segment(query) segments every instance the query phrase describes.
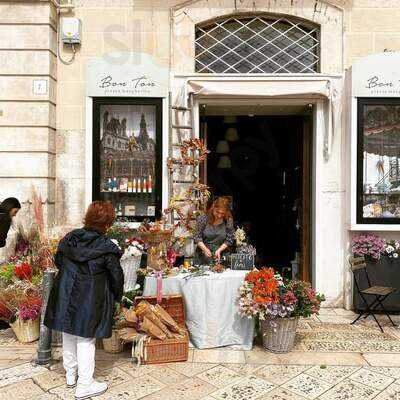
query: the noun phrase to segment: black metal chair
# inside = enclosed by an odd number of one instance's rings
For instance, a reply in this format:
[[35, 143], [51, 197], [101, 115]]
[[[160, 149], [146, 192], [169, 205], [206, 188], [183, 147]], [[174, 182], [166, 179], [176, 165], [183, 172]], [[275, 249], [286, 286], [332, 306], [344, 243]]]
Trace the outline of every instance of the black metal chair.
[[[355, 323], [365, 314], [364, 318], [367, 318], [371, 314], [374, 319], [383, 333], [383, 329], [374, 313], [377, 309], [380, 306], [385, 315], [386, 315], [394, 327], [396, 326], [382, 303], [388, 296], [397, 291], [396, 288], [380, 286], [372, 286], [367, 270], [367, 265], [364, 257], [356, 257], [348, 259], [354, 278], [354, 283], [358, 293], [366, 305], [366, 309], [360, 312], [358, 316], [351, 324]], [[364, 272], [368, 283], [368, 287], [362, 290], [359, 283], [359, 275]], [[366, 295], [375, 296], [374, 300], [369, 304], [365, 297]]]

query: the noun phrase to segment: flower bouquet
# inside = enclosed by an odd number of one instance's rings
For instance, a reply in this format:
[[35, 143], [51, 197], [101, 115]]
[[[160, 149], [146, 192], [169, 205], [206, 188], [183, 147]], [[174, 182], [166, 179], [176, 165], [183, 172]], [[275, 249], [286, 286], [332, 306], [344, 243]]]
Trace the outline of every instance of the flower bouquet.
[[256, 249], [252, 245], [248, 243], [247, 236], [245, 230], [242, 228], [237, 228], [235, 232], [236, 249], [238, 253], [245, 254], [247, 254], [255, 256], [256, 254]]
[[27, 343], [35, 341], [39, 338], [40, 314], [42, 303], [42, 297], [39, 288], [26, 281], [20, 281], [0, 290], [0, 319], [10, 324], [18, 340], [22, 343]]
[[239, 314], [244, 317], [256, 319], [260, 324], [261, 331], [263, 334], [263, 344], [266, 349], [276, 352], [288, 352], [293, 346], [299, 317], [309, 317], [319, 311], [321, 302], [325, 300], [324, 296], [316, 293], [307, 282], [290, 280], [285, 280], [271, 268], [264, 268], [260, 270], [255, 269], [247, 274], [245, 278], [245, 282], [239, 290]]

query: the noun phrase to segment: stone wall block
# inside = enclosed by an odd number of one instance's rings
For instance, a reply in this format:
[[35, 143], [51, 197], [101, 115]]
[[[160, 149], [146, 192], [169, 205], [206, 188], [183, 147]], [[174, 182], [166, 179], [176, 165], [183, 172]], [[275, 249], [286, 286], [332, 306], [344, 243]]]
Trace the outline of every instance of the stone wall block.
[[[0, 76], [0, 100], [11, 100], [9, 101], [18, 100], [49, 100], [54, 103], [56, 102], [56, 82], [52, 79], [48, 77], [17, 76]], [[47, 84], [47, 93], [42, 95], [33, 94], [34, 80], [46, 80]]]
[[0, 151], [46, 151], [55, 152], [55, 131], [49, 128], [33, 127], [29, 128], [23, 127], [0, 127]]
[[10, 102], [3, 102], [0, 106], [3, 112], [3, 115], [0, 119], [0, 125], [7, 125], [16, 126], [20, 125], [43, 126], [49, 126], [55, 127], [55, 107], [51, 104], [47, 102]]

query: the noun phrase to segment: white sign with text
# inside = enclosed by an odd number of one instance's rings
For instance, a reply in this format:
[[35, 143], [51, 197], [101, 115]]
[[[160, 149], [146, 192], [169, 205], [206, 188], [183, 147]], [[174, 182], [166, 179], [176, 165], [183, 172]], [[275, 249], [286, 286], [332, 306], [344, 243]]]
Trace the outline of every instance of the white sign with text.
[[90, 60], [87, 66], [86, 73], [86, 92], [87, 96], [96, 97], [168, 97], [169, 70], [156, 64], [151, 56], [141, 53], [126, 53], [125, 57], [121, 57], [119, 53], [109, 53], [101, 57]]
[[352, 96], [357, 97], [400, 97], [400, 52], [385, 52], [383, 53], [375, 54], [362, 58], [353, 64], [352, 69]]

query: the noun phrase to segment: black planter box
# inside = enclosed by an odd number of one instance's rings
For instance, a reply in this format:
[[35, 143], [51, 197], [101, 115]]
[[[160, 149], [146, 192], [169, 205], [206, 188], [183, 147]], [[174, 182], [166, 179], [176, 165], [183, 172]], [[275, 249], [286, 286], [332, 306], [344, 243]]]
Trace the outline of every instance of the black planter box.
[[[381, 257], [380, 261], [374, 262], [367, 261], [367, 270], [372, 286], [385, 286], [397, 288], [398, 291], [389, 295], [387, 299], [382, 303], [388, 311], [392, 313], [400, 313], [400, 259], [390, 259], [387, 257]], [[362, 299], [358, 293], [354, 283], [353, 294], [353, 301], [354, 309], [357, 311], [365, 310], [366, 306]], [[356, 272], [359, 284], [361, 289], [364, 289], [368, 287], [368, 283], [364, 271], [360, 270], [359, 272]], [[369, 304], [374, 300], [374, 296], [368, 295], [364, 295]], [[378, 305], [377, 313], [380, 308]]]

